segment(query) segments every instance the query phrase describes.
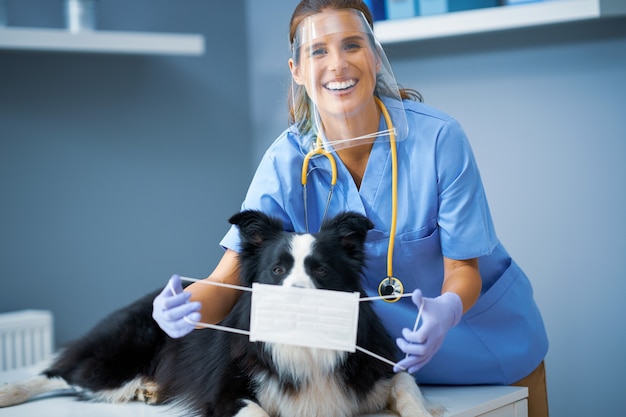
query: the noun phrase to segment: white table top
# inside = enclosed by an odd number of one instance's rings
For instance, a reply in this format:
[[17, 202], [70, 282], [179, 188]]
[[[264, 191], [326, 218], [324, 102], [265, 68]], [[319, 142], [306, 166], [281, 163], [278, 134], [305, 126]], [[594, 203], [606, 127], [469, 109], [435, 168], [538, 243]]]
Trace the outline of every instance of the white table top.
[[527, 398], [529, 390], [525, 387], [503, 386], [457, 386], [451, 387], [445, 386], [423, 386], [421, 389], [425, 397], [433, 403], [443, 405], [447, 410], [443, 417], [475, 417]]
[[[78, 401], [72, 396], [41, 397], [20, 405], [6, 408], [0, 408], [0, 417], [34, 417], [39, 416], [56, 417], [178, 417], [177, 411], [167, 406], [152, 406], [141, 403], [109, 404]], [[526, 398], [528, 394], [527, 388], [503, 386], [469, 386], [447, 387], [423, 386], [422, 391], [427, 399], [436, 404], [443, 405], [447, 410], [443, 417], [470, 417], [477, 416]], [[0, 373], [0, 384], [20, 380], [36, 374], [41, 370], [41, 365], [27, 368]]]

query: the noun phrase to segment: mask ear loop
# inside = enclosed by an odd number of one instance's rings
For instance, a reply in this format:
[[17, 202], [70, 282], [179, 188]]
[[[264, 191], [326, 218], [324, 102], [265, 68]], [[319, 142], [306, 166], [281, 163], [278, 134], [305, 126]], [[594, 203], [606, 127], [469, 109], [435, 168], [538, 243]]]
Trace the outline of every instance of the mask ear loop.
[[[250, 336], [250, 331], [213, 324], [193, 321], [184, 316], [184, 320], [188, 323], [196, 326]], [[253, 289], [249, 287], [238, 286], [229, 284], [186, 277], [181, 276], [181, 280], [191, 282], [199, 282], [208, 285], [213, 285], [233, 289], [253, 292]], [[355, 348], [359, 351], [392, 366], [398, 366], [401, 370], [405, 371], [407, 370], [396, 363], [377, 354], [355, 344]], [[359, 299], [359, 302], [369, 301], [382, 299], [385, 300], [391, 297], [396, 297], [394, 294], [390, 296], [386, 296], [364, 297]], [[415, 331], [420, 320], [423, 308], [423, 302], [422, 302], [413, 331]], [[411, 296], [411, 294], [403, 294], [397, 297], [400, 298]], [[170, 285], [170, 289], [174, 295], [175, 293]]]
[[[418, 314], [415, 322], [413, 327], [413, 331], [414, 333], [417, 331], [419, 323], [421, 319], [424, 307], [424, 300], [422, 297], [422, 301], [420, 304]], [[410, 355], [407, 353], [405, 357], [405, 359], [409, 357]]]
[[[186, 322], [195, 326], [200, 327], [229, 332], [238, 334], [250, 336], [250, 331], [213, 324], [196, 321], [193, 321], [186, 316], [182, 318]], [[182, 281], [195, 282], [203, 282], [212, 285], [233, 289], [252, 292], [252, 289], [248, 287], [238, 286], [217, 282], [210, 282], [203, 280], [185, 277], [180, 277]], [[172, 285], [168, 283], [168, 286], [173, 295], [177, 295]]]

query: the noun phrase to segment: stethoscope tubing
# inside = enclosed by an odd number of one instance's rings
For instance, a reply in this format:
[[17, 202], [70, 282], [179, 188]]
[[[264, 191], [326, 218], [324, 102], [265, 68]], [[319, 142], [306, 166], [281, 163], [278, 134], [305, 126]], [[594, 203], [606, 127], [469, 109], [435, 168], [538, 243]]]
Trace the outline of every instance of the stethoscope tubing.
[[[393, 255], [395, 244], [395, 240], [397, 221], [398, 189], [398, 174], [397, 151], [395, 131], [388, 111], [386, 107], [378, 97], [374, 96], [376, 102], [381, 110], [389, 131], [391, 163], [392, 196], [391, 197], [392, 211], [387, 254], [387, 277], [384, 278], [379, 287], [379, 293], [382, 297], [382, 288], [386, 279], [387, 281], [386, 287], [390, 287], [398, 291], [402, 296], [403, 288], [401, 281], [393, 276]], [[327, 158], [331, 167], [331, 179], [329, 192], [323, 215], [322, 220], [325, 218], [329, 208], [334, 188], [337, 182], [338, 171], [335, 158], [332, 153], [323, 148], [319, 134], [316, 141], [316, 147], [305, 155], [302, 166], [301, 177], [301, 183], [303, 187], [303, 195], [305, 223], [305, 228], [307, 233], [309, 232], [308, 215], [307, 190], [307, 180], [309, 163], [311, 158], [315, 156], [323, 156]], [[397, 299], [385, 300], [393, 303], [401, 298], [400, 295]]]

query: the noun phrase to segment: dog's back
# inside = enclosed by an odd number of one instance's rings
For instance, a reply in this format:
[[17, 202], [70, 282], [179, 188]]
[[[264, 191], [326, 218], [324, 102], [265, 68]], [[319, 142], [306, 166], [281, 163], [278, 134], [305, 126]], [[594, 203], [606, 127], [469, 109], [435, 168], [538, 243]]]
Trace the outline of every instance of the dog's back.
[[151, 317], [152, 301], [157, 294], [157, 292], [147, 295], [130, 305], [116, 311], [97, 324], [90, 332], [67, 347], [44, 373], [48, 377], [60, 377], [72, 384], [93, 392], [116, 388], [139, 375], [149, 377], [154, 370], [155, 364], [154, 359], [166, 341], [166, 336]]

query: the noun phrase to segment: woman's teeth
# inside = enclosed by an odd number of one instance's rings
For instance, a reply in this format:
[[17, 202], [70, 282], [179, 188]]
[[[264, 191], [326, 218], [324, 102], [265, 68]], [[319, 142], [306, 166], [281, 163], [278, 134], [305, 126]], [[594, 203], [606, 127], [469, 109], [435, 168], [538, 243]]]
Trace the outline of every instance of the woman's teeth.
[[349, 81], [337, 82], [330, 82], [326, 84], [326, 88], [330, 90], [344, 90], [349, 88], [355, 85], [357, 83], [353, 80], [347, 80]]

